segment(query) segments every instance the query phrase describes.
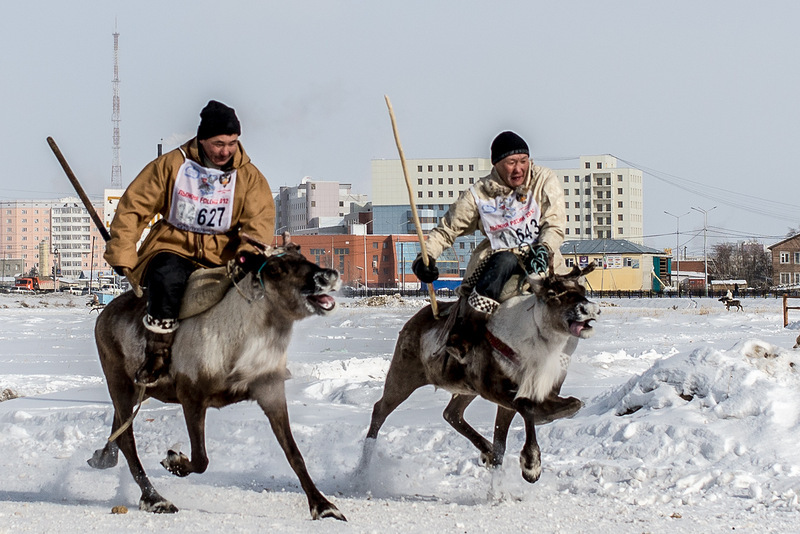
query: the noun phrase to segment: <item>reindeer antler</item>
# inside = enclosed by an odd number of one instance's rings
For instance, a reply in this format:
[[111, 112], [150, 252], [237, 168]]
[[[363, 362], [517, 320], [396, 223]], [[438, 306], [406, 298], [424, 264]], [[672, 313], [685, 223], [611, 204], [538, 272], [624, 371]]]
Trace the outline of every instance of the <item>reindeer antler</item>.
[[269, 245], [258, 240], [246, 233], [242, 232], [241, 234], [241, 239], [245, 242], [252, 245], [258, 249], [263, 253], [267, 253], [272, 247]]

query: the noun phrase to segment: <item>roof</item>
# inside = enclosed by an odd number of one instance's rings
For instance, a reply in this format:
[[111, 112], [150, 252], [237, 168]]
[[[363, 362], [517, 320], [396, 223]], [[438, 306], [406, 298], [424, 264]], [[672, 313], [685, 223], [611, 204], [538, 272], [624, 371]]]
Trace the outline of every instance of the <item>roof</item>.
[[596, 239], [594, 240], [568, 240], [563, 243], [560, 248], [562, 255], [587, 254], [649, 254], [666, 256], [664, 251], [641, 245], [622, 239]]
[[774, 248], [793, 240], [797, 239], [800, 235], [800, 234], [795, 234], [780, 241], [772, 245], [767, 246], [767, 249], [771, 250]]

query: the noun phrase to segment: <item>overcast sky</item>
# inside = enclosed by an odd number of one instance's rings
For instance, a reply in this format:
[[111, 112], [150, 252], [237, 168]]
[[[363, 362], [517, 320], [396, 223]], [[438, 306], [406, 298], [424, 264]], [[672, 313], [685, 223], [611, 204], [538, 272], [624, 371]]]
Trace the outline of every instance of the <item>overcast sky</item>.
[[800, 30], [800, 1], [468, 1], [405, 0], [401, 1], [91, 1], [6, 2], [0, 22], [0, 100], [3, 104], [0, 155], [7, 166], [0, 187], [0, 199], [39, 199], [74, 194], [45, 140], [53, 136], [91, 197], [111, 185], [113, 32], [120, 32], [121, 157], [124, 186], [154, 157], [160, 140], [169, 150], [195, 135], [201, 108], [213, 97], [235, 108], [242, 122], [244, 147], [276, 191], [280, 185], [296, 185], [303, 177], [351, 183], [357, 193], [371, 193], [370, 159], [398, 158], [383, 95], [392, 100], [406, 157], [488, 157], [491, 138], [504, 129], [513, 129], [527, 140], [537, 163], [555, 168], [577, 167], [579, 155], [611, 154], [644, 171], [645, 245], [675, 247], [677, 219], [664, 211], [680, 216], [681, 245], [702, 254], [703, 213], [707, 210], [710, 242], [756, 239], [771, 245], [800, 223], [799, 191], [793, 173], [800, 144]]

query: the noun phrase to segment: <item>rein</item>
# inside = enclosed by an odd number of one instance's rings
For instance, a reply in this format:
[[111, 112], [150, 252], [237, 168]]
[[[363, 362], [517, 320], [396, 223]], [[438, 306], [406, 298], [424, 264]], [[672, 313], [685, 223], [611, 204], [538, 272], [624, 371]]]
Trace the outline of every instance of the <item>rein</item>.
[[520, 365], [519, 359], [515, 351], [504, 342], [498, 338], [487, 329], [485, 337], [494, 350], [501, 355], [512, 364], [516, 366]]

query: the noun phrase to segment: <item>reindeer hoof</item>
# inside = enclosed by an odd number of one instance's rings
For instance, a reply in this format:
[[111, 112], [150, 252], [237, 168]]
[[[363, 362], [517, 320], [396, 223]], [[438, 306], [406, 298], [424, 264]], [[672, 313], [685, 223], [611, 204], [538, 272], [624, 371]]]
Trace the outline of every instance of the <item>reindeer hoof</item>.
[[169, 501], [160, 497], [156, 500], [150, 501], [144, 498], [140, 499], [139, 508], [142, 511], [161, 514], [166, 513], [176, 513], [180, 510], [176, 506]]
[[499, 456], [494, 453], [484, 452], [480, 456], [479, 460], [482, 465], [488, 468], [493, 469], [501, 467], [503, 462], [503, 458], [502, 455]]
[[541, 467], [541, 458], [540, 453], [537, 449], [532, 455], [520, 454], [520, 463], [522, 471], [522, 475], [525, 480], [530, 483], [534, 483], [538, 481], [541, 475], [542, 468]]
[[96, 450], [91, 458], [87, 462], [92, 468], [99, 469], [107, 469], [116, 466], [118, 462], [118, 454], [110, 452], [104, 448]]
[[346, 517], [340, 512], [336, 506], [329, 502], [327, 502], [321, 505], [311, 507], [312, 520], [315, 520], [327, 518], [333, 518], [342, 521], [347, 521]]
[[190, 462], [188, 457], [182, 453], [178, 453], [172, 450], [168, 450], [167, 457], [160, 462], [163, 467], [176, 476], [183, 477], [187, 476], [193, 472], [190, 468]]

